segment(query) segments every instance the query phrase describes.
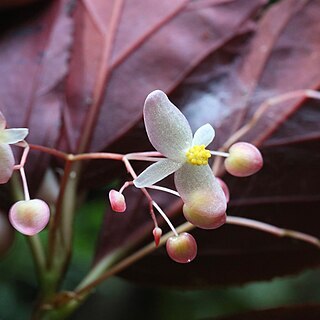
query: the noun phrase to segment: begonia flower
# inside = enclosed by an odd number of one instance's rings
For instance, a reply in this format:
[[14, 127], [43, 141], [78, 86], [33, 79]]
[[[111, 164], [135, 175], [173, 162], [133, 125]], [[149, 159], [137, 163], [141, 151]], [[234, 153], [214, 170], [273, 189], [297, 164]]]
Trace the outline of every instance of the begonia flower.
[[14, 167], [14, 158], [13, 153], [10, 146], [11, 144], [15, 144], [21, 141], [26, 137], [28, 133], [28, 129], [24, 128], [14, 128], [6, 129], [6, 121], [2, 113], [0, 111], [0, 184], [4, 184], [11, 178]]
[[[156, 90], [149, 94], [145, 102], [143, 114], [146, 130], [150, 141], [156, 150], [166, 157], [166, 159], [162, 159], [151, 165], [134, 180], [134, 185], [139, 188], [151, 186], [174, 172], [174, 179], [176, 188], [182, 199], [188, 212], [187, 220], [199, 227], [209, 229], [218, 227], [225, 222], [226, 200], [223, 190], [215, 177], [208, 163], [211, 153], [206, 148], [212, 141], [215, 135], [215, 131], [210, 124], [206, 124], [200, 127], [193, 136], [189, 123], [185, 117], [176, 106], [171, 103], [165, 93], [159, 90]], [[190, 218], [192, 212], [196, 213]]]

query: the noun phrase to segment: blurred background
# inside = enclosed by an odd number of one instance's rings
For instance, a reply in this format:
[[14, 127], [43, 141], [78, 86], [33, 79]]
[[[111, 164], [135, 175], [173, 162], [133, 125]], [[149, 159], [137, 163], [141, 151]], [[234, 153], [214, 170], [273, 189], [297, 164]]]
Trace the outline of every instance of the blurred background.
[[[114, 55], [110, 57], [112, 67], [101, 102], [101, 109], [87, 150], [96, 151], [129, 152], [150, 149], [141, 118], [143, 102], [147, 93], [156, 88], [164, 89], [186, 115], [193, 129], [207, 122], [216, 128], [217, 135], [213, 148], [219, 148], [234, 131], [249, 120], [262, 102], [281, 93], [308, 88], [318, 90], [320, 86], [320, 19], [320, 2], [316, 0], [185, 0], [156, 1], [127, 0], [121, 27], [115, 37]], [[107, 279], [71, 318], [75, 320], [170, 319], [279, 319], [320, 320], [320, 253], [309, 246], [296, 241], [279, 239], [254, 231], [227, 226], [211, 233], [195, 231], [199, 249], [197, 260], [188, 266], [176, 266], [167, 256], [163, 248], [133, 266], [119, 276]], [[107, 0], [0, 0], [0, 94], [1, 108], [11, 126], [30, 126], [30, 142], [73, 152], [86, 122], [87, 112], [92, 106], [92, 94], [100, 65], [101, 52], [113, 18], [108, 5], [115, 2]], [[252, 178], [238, 179], [224, 174], [232, 195], [228, 213], [252, 218], [286, 228], [290, 228], [319, 236], [320, 188], [319, 102], [302, 97], [270, 108], [245, 138], [259, 145], [265, 158], [265, 169]], [[126, 178], [123, 167], [113, 163], [107, 166], [102, 162], [87, 163], [79, 187], [79, 209], [76, 216], [74, 254], [63, 288], [72, 290], [90, 269], [93, 257], [98, 259], [129, 242], [138, 234], [150, 235], [150, 226], [145, 205], [133, 190], [126, 194], [130, 206], [126, 215], [116, 216], [111, 214], [106, 200], [109, 188], [118, 187]], [[2, 227], [0, 218], [0, 320], [19, 320], [28, 319], [37, 295], [36, 279], [28, 246], [23, 236], [16, 234], [11, 248], [12, 230], [5, 236], [8, 226]], [[31, 153], [27, 169], [32, 194], [37, 194], [42, 178], [49, 167], [58, 178], [63, 164], [55, 159]], [[181, 217], [171, 198], [160, 196], [156, 199], [174, 217]], [[8, 189], [0, 187], [1, 210], [6, 213], [12, 201]], [[40, 235], [45, 242], [47, 234], [45, 230]], [[177, 225], [181, 222], [179, 218], [173, 221]]]

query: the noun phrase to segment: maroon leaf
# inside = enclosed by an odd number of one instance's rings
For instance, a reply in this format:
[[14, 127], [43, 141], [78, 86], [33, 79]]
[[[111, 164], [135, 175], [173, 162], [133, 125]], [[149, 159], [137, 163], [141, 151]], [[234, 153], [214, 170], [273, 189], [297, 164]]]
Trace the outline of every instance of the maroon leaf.
[[[216, 69], [207, 67], [219, 56], [208, 60], [204, 67], [197, 72], [191, 77], [193, 93], [186, 106], [186, 113], [194, 128], [205, 121], [211, 122], [218, 131], [217, 138], [215, 142], [216, 146], [221, 146], [226, 139], [237, 129], [248, 121], [261, 103], [267, 99], [289, 91], [304, 89], [318, 88], [320, 84], [320, 77], [315, 67], [320, 64], [319, 52], [319, 44], [314, 38], [314, 30], [320, 30], [320, 24], [315, 13], [319, 11], [319, 4], [312, 2], [295, 1], [287, 0], [271, 7], [262, 18], [259, 24], [259, 29], [242, 56], [237, 58], [231, 69], [221, 74], [217, 74]], [[296, 99], [275, 106], [269, 109], [258, 123], [244, 138], [249, 141], [253, 141], [260, 144], [264, 140], [286, 120], [300, 105]], [[306, 44], [302, 49], [300, 43], [297, 39], [303, 38]], [[179, 95], [183, 94], [183, 89], [179, 91]], [[200, 107], [204, 112], [198, 112]], [[210, 105], [210, 113], [209, 108], [203, 105]], [[208, 78], [214, 80], [208, 82]]]
[[[141, 47], [151, 35], [158, 31], [164, 24], [172, 19], [186, 4], [186, 0], [162, 1], [118, 1], [97, 1], [81, 1], [77, 7], [74, 16], [76, 27], [74, 48], [71, 63], [70, 74], [68, 79], [67, 94], [68, 104], [64, 111], [65, 119], [69, 119], [67, 135], [67, 140], [73, 149], [84, 142], [84, 147], [90, 144], [92, 150], [102, 150], [113, 140], [141, 117], [141, 98], [147, 94], [148, 90], [142, 83], [144, 77], [155, 76], [154, 70], [150, 75], [141, 70], [141, 65], [135, 66], [137, 62], [131, 62], [133, 56], [141, 51]], [[83, 129], [89, 124], [88, 137], [94, 136], [93, 142], [82, 141], [86, 139]], [[138, 74], [142, 82], [138, 83], [137, 78]], [[134, 92], [129, 86], [134, 86]], [[140, 98], [137, 104], [136, 97]]]
[[[246, 123], [264, 100], [281, 93], [293, 90], [320, 87], [318, 44], [313, 35], [320, 31], [319, 16], [320, 6], [317, 2], [308, 2], [285, 0], [271, 7], [262, 18], [257, 31], [246, 47], [242, 36], [212, 54], [185, 80], [172, 97], [178, 105], [185, 106], [184, 111], [194, 129], [207, 122], [213, 124], [217, 130], [215, 146], [219, 147], [237, 128]], [[265, 168], [254, 177], [244, 179], [225, 177], [231, 189], [231, 200], [228, 213], [260, 220], [286, 228], [292, 228], [319, 236], [317, 224], [320, 201], [319, 196], [319, 180], [320, 176], [319, 157], [319, 143], [313, 139], [320, 137], [316, 121], [319, 117], [319, 102], [310, 104], [309, 100], [302, 104], [302, 99], [297, 99], [270, 107], [263, 117], [244, 139], [261, 143], [270, 137], [262, 150], [265, 158]], [[199, 244], [199, 258], [183, 268], [167, 259], [165, 251], [161, 249], [127, 270], [124, 276], [144, 282], [173, 285], [199, 286], [217, 284], [241, 283], [296, 272], [304, 268], [319, 265], [320, 257], [319, 252], [309, 246], [290, 240], [278, 239], [260, 232], [236, 227], [226, 226], [218, 230], [209, 232], [196, 230], [195, 234]], [[122, 232], [128, 224], [137, 232], [130, 218], [122, 223], [113, 224], [111, 215], [106, 215], [105, 234], [101, 239], [99, 255], [109, 252], [130, 239], [131, 244], [136, 235]], [[147, 209], [135, 206], [129, 214], [139, 220], [137, 215], [146, 214]], [[164, 209], [175, 205], [172, 199], [162, 195], [160, 202]], [[124, 235], [120, 242], [107, 244], [116, 233]], [[296, 30], [307, 45], [302, 48], [296, 38]], [[294, 128], [294, 141], [290, 140], [290, 128]], [[179, 215], [179, 203], [173, 213]], [[150, 232], [150, 227], [145, 226], [145, 233]], [[288, 144], [302, 140], [300, 144]], [[140, 237], [143, 225], [139, 225]], [[310, 125], [306, 133], [306, 123]], [[286, 119], [295, 112], [293, 117]]]
[[[131, 127], [141, 116], [141, 106], [145, 97], [140, 90], [151, 90], [156, 87], [156, 81], [159, 87], [170, 89], [179, 83], [187, 71], [202, 58], [210, 52], [215, 50], [237, 33], [237, 26], [242, 25], [257, 8], [257, 3], [248, 2], [244, 5], [240, 6], [234, 2], [229, 2], [216, 5], [212, 4], [208, 6], [208, 2], [203, 2], [206, 6], [201, 6], [202, 2], [198, 1], [198, 7], [194, 4], [188, 6], [170, 23], [161, 30], [151, 39], [146, 47], [141, 49], [141, 55], [138, 61], [147, 61], [146, 65], [150, 70], [139, 71], [139, 81], [146, 81], [142, 89], [138, 88], [136, 82], [129, 83], [124, 87], [119, 83], [111, 92], [113, 95], [118, 90], [132, 91], [131, 95], [131, 99], [122, 99], [123, 94], [114, 95], [119, 99], [117, 106], [130, 100], [137, 113], [137, 118], [134, 119], [135, 112], [131, 112], [125, 113], [124, 110], [128, 110], [129, 105], [123, 105], [120, 109], [123, 115], [127, 117], [131, 117]], [[131, 221], [137, 217], [137, 215], [133, 215], [124, 219], [115, 218], [113, 214], [108, 214], [105, 223], [109, 228], [103, 228], [102, 242], [100, 255], [105, 254], [116, 247], [128, 242], [132, 237], [128, 231], [128, 226], [133, 226], [129, 229], [136, 234], [140, 229], [138, 224]], [[173, 56], [176, 62], [176, 67], [168, 69], [166, 72], [161, 71], [164, 67], [163, 63], [171, 63], [172, 56], [172, 52], [176, 52]], [[105, 115], [111, 117], [104, 122], [113, 121], [113, 126], [116, 118], [110, 116], [111, 109]], [[134, 103], [133, 96], [139, 94], [140, 103]], [[185, 46], [192, 43], [192, 47], [191, 51], [186, 51]], [[118, 129], [118, 127], [113, 127], [113, 136], [114, 138]], [[207, 37], [198, 39], [200, 34], [206, 34]], [[129, 75], [134, 76], [138, 70], [134, 70]], [[138, 219], [146, 220], [142, 214]], [[175, 41], [169, 36], [180, 38]], [[224, 19], [217, 18], [224, 14]], [[159, 44], [161, 46], [161, 50], [159, 55]], [[143, 225], [141, 229], [145, 231], [145, 227]], [[240, 9], [234, 14], [236, 8]], [[108, 141], [105, 136], [104, 143]], [[118, 241], [117, 234], [121, 236]], [[164, 50], [162, 47], [168, 45]], [[128, 205], [135, 206], [133, 203]], [[138, 54], [137, 52], [132, 59]], [[128, 86], [132, 86], [131, 90]]]
[[[167, 91], [177, 86], [192, 69], [207, 55], [232, 37], [237, 29], [264, 1], [255, 2], [245, 1], [240, 5], [235, 2], [200, 1], [196, 2], [178, 0], [172, 1], [149, 1], [136, 2], [124, 1], [121, 7], [121, 1], [108, 2], [103, 8], [98, 0], [90, 3], [85, 1], [77, 8], [75, 16], [76, 24], [76, 43], [71, 65], [71, 72], [68, 83], [68, 107], [65, 111], [65, 118], [70, 119], [68, 134], [70, 141], [85, 140], [83, 129], [93, 118], [90, 133], [93, 137], [90, 150], [102, 150], [117, 140], [137, 123], [141, 119], [143, 102], [147, 94], [155, 88], [161, 88]], [[105, 85], [100, 103], [97, 99], [95, 90], [99, 90], [101, 84]], [[222, 14], [225, 18], [221, 19]]]
[[[0, 97], [1, 110], [6, 117], [9, 127], [27, 127], [31, 128], [28, 142], [49, 146], [55, 146], [59, 133], [61, 122], [61, 92], [60, 85], [67, 72], [67, 64], [71, 39], [72, 25], [68, 10], [69, 0], [53, 1], [40, 12], [29, 20], [25, 20], [19, 25], [8, 29], [3, 32], [0, 42], [0, 70], [1, 74]], [[48, 163], [49, 158], [38, 153], [31, 153], [30, 160], [29, 172], [33, 183], [39, 182], [42, 174]]]

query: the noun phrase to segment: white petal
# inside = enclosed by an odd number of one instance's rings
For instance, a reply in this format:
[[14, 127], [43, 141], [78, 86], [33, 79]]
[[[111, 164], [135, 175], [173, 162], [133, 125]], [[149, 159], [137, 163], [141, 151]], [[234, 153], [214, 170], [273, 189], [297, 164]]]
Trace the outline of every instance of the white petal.
[[163, 179], [177, 170], [183, 165], [183, 163], [175, 162], [171, 160], [167, 159], [165, 159], [157, 162], [153, 164], [146, 169], [133, 181], [134, 185], [138, 188], [141, 188], [149, 186]]
[[159, 90], [157, 90], [150, 93], [146, 99], [144, 107], [144, 119], [147, 133], [150, 141], [156, 150], [172, 160], [181, 161], [185, 161], [185, 152], [191, 147], [192, 141], [192, 132], [188, 121], [178, 108], [171, 103], [165, 93]]
[[220, 213], [225, 212], [226, 208], [226, 199], [223, 191], [221, 187], [216, 178], [215, 178], [209, 165], [197, 166], [186, 163], [175, 173], [175, 184], [176, 188], [185, 204], [192, 204], [200, 198], [205, 198], [205, 202], [206, 210], [208, 211]]
[[14, 128], [10, 129], [6, 129], [0, 132], [0, 143], [10, 144], [14, 144], [23, 140], [28, 134], [28, 129], [26, 128]]
[[1, 130], [5, 129], [6, 125], [6, 121], [5, 118], [1, 112], [0, 113], [0, 130]]
[[192, 145], [203, 145], [208, 146], [213, 140], [215, 136], [215, 131], [211, 125], [207, 123], [199, 128], [195, 133], [193, 138]]
[[1, 144], [0, 142], [0, 184], [4, 184], [5, 183], [11, 178], [13, 170], [14, 164], [14, 157], [10, 146], [6, 144]]

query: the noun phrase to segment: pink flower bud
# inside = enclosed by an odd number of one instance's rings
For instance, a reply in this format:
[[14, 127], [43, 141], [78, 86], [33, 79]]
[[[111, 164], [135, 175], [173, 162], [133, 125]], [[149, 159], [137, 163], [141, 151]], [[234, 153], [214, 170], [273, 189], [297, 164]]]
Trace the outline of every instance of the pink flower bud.
[[158, 247], [162, 234], [162, 229], [158, 227], [155, 227], [153, 230], [153, 234], [156, 247]]
[[183, 213], [186, 219], [192, 224], [200, 228], [205, 229], [214, 229], [219, 227], [226, 222], [226, 204], [225, 197], [221, 189], [222, 196], [222, 200], [220, 197], [216, 199], [205, 192], [195, 192], [192, 197], [190, 201], [186, 202], [183, 206]]
[[263, 159], [261, 154], [259, 150], [253, 145], [249, 143], [243, 142], [239, 142], [231, 146], [229, 150], [229, 157], [227, 157], [224, 164], [227, 172], [235, 176], [240, 177], [244, 177], [249, 176], [255, 173], [261, 169], [263, 165]]
[[186, 263], [190, 262], [196, 257], [197, 251], [197, 244], [193, 236], [188, 233], [182, 233], [177, 236], [173, 236], [168, 239], [166, 243], [166, 248], [167, 252], [171, 259], [179, 263]]
[[14, 166], [14, 157], [10, 146], [7, 144], [0, 143], [0, 184], [3, 184], [8, 182], [12, 175]]
[[228, 203], [230, 199], [230, 194], [229, 189], [226, 183], [221, 179], [217, 177], [216, 178], [222, 189], [226, 198], [226, 202]]
[[10, 224], [6, 215], [0, 213], [0, 240], [1, 238], [0, 245], [0, 257], [4, 256], [12, 245], [14, 238], [14, 230]]
[[204, 229], [215, 229], [219, 227], [225, 223], [226, 221], [226, 213], [224, 212], [218, 213], [220, 214], [210, 212], [210, 211], [203, 207], [191, 206], [184, 204], [183, 207], [183, 213], [185, 217], [189, 222], [197, 227]]
[[115, 190], [111, 190], [109, 193], [109, 198], [111, 206], [113, 211], [118, 212], [124, 212], [126, 209], [126, 203], [123, 194]]
[[16, 202], [11, 208], [9, 214], [9, 219], [12, 225], [15, 229], [23, 234], [31, 236], [36, 234], [43, 230], [49, 221], [50, 215], [50, 210], [48, 206], [44, 201], [37, 199], [30, 200], [24, 200]]

